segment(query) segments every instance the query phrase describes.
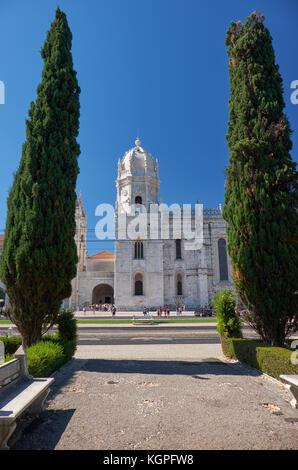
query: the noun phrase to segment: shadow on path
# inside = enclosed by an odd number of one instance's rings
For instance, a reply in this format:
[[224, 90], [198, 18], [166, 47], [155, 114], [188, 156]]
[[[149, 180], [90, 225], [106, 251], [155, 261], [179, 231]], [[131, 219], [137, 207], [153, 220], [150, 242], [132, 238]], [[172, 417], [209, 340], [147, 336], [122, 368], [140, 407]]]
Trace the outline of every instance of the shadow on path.
[[181, 375], [196, 376], [193, 378], [209, 380], [209, 377], [200, 377], [206, 375], [231, 376], [249, 376], [256, 377], [263, 374], [259, 371], [239, 363], [225, 363], [216, 358], [206, 358], [201, 361], [145, 360], [123, 360], [91, 359], [74, 359], [59, 370], [55, 375], [55, 381], [51, 388], [51, 391], [48, 397], [49, 400], [54, 398], [64, 386], [75, 381], [75, 376], [76, 372], [80, 371], [115, 374], [137, 374], [160, 375]]
[[[64, 394], [63, 387], [71, 384], [75, 387], [79, 385], [82, 378], [78, 378], [77, 373], [93, 374], [91, 378], [92, 384], [96, 383], [96, 374], [110, 374], [110, 384], [118, 383], [113, 381], [113, 374], [140, 374], [173, 376], [178, 375], [190, 376], [197, 380], [210, 380], [214, 376], [250, 376], [255, 377], [261, 375], [259, 371], [248, 368], [238, 363], [230, 364], [225, 363], [216, 358], [207, 358], [201, 361], [145, 360], [117, 360], [95, 359], [73, 359], [54, 374], [55, 380], [52, 386], [48, 399], [56, 402], [56, 407], [59, 408], [63, 402], [59, 402], [59, 393]], [[78, 405], [73, 401], [70, 409], [47, 409], [26, 428], [23, 432], [23, 437], [13, 444], [11, 450], [24, 450], [28, 449], [35, 450], [42, 449], [46, 450], [55, 449], [80, 403], [78, 400]], [[84, 384], [89, 383], [84, 376]]]
[[[45, 410], [27, 426], [22, 429], [22, 425], [19, 426], [16, 432], [10, 439], [8, 443], [11, 450], [21, 450], [25, 449], [38, 450], [54, 450], [65, 430], [75, 411], [75, 409], [68, 409], [66, 410]], [[42, 448], [40, 446], [40, 437], [42, 435], [44, 436]], [[28, 448], [28, 440], [29, 439], [30, 445]], [[54, 428], [56, 432], [52, 432]]]
[[249, 375], [257, 376], [263, 374], [256, 370], [243, 367], [239, 367], [238, 363], [232, 364], [225, 363], [215, 358], [207, 358], [201, 361], [197, 361], [147, 360], [117, 360], [95, 359], [88, 359], [81, 369], [89, 372], [108, 373], [140, 374], [161, 375], [217, 375]]

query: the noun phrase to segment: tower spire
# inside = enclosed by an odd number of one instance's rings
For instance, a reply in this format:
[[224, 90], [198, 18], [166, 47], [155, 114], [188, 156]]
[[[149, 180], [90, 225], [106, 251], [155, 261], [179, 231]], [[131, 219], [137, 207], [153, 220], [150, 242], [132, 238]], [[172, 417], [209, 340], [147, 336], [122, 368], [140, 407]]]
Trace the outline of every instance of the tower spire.
[[141, 142], [139, 137], [137, 137], [135, 141], [135, 144], [138, 149], [141, 145]]

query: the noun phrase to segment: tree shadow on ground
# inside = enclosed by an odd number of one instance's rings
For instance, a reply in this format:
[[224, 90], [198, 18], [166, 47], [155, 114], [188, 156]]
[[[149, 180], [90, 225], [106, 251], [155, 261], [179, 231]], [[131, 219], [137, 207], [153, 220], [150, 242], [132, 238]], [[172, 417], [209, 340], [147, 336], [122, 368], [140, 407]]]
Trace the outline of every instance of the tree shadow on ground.
[[[122, 360], [90, 359], [74, 359], [70, 361], [54, 374], [55, 379], [47, 400], [54, 400], [55, 396], [59, 394], [62, 388], [76, 381], [76, 374], [82, 372], [104, 374], [114, 374], [181, 375], [189, 376], [197, 380], [210, 380], [211, 376], [251, 376], [255, 377], [261, 375], [261, 372], [238, 363], [231, 364], [223, 362], [215, 358], [207, 358], [201, 361], [145, 360]], [[11, 450], [37, 450], [41, 449], [46, 450], [50, 450], [55, 449], [76, 409], [59, 410], [47, 409], [24, 430], [21, 438], [11, 446]]]
[[225, 363], [215, 358], [207, 358], [200, 361], [146, 360], [117, 360], [95, 359], [90, 359], [82, 366], [82, 370], [101, 373], [147, 374], [154, 375], [202, 375], [261, 375], [261, 372], [234, 364]]
[[28, 449], [33, 450], [51, 450], [55, 448], [67, 426], [75, 411], [75, 409], [68, 409], [66, 410], [45, 410], [28, 425], [25, 423], [19, 423], [16, 431], [9, 440], [8, 444], [11, 450], [24, 450]]
[[201, 361], [145, 360], [127, 360], [121, 359], [117, 360], [113, 359], [109, 360], [105, 359], [74, 359], [61, 368], [55, 375], [55, 381], [52, 386], [48, 399], [52, 399], [59, 393], [60, 389], [66, 385], [75, 381], [75, 374], [80, 371], [93, 372], [107, 374], [135, 374], [158, 375], [184, 375], [191, 376], [196, 379], [209, 380], [208, 375], [213, 376], [249, 376], [256, 377], [262, 375], [262, 372], [240, 363], [225, 363], [216, 358], [207, 358]]

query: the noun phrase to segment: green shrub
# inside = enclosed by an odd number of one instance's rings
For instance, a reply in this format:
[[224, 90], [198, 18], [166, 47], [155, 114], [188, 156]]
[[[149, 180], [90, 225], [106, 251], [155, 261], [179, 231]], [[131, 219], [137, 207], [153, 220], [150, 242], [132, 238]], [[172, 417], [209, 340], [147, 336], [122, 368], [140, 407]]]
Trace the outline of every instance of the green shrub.
[[34, 377], [46, 377], [50, 375], [62, 365], [65, 361], [63, 350], [63, 347], [58, 343], [54, 341], [42, 341], [27, 348], [27, 355], [28, 369], [30, 374]]
[[236, 302], [235, 297], [231, 289], [225, 289], [225, 290], [218, 292], [213, 299], [213, 304], [215, 309], [217, 322], [217, 329], [220, 334], [228, 337], [237, 338], [242, 338], [241, 325], [240, 318], [236, 315], [235, 310]]
[[[40, 342], [33, 346], [27, 348], [27, 360], [29, 373], [34, 377], [46, 377], [52, 374], [54, 371], [58, 369], [72, 358], [76, 349], [76, 339], [71, 341], [60, 341], [57, 334], [55, 335], [45, 335]], [[21, 344], [21, 337], [0, 337], [0, 340], [4, 342], [6, 355], [5, 358], [5, 362], [14, 359], [14, 354]]]
[[1, 336], [0, 339], [4, 344], [5, 350], [5, 356], [9, 355], [13, 355], [18, 348], [19, 348], [22, 343], [22, 340], [20, 336], [10, 336], [12, 337]]
[[58, 332], [54, 334], [46, 334], [42, 336], [41, 341], [48, 341], [57, 342], [55, 341], [59, 342], [58, 336]]
[[291, 356], [293, 351], [289, 349], [271, 346], [257, 339], [256, 340], [235, 338], [229, 338], [224, 334], [221, 338], [223, 352], [226, 356], [243, 362], [279, 380], [281, 374], [298, 374], [298, 364], [291, 364]]
[[72, 311], [63, 311], [65, 312], [60, 312], [60, 313], [57, 319], [58, 331], [58, 337], [60, 341], [72, 341], [77, 339], [77, 323]]
[[279, 379], [281, 374], [298, 374], [298, 365], [291, 363], [291, 356], [293, 351], [284, 348], [278, 347], [257, 347], [257, 361], [259, 366], [258, 368], [269, 375]]
[[3, 362], [8, 362], [13, 359], [15, 359], [14, 355], [7, 355], [9, 356], [5, 356], [5, 361]]
[[[73, 357], [77, 343], [77, 324], [72, 312], [62, 312], [58, 318], [58, 329], [57, 333], [53, 335], [49, 334], [44, 335], [39, 343], [27, 348], [27, 360], [29, 373], [34, 377], [46, 377], [50, 375]], [[12, 337], [0, 337], [5, 346], [5, 361], [13, 359], [13, 355], [22, 343], [21, 336], [14, 336]]]
[[70, 360], [73, 356], [76, 350], [77, 342], [76, 340], [71, 340], [73, 341], [68, 341], [62, 342], [60, 343], [63, 348], [65, 358], [65, 362], [66, 361]]
[[60, 340], [57, 334], [55, 335], [47, 335], [43, 337], [41, 342], [27, 349], [27, 356], [29, 373], [35, 377], [46, 377], [50, 375], [73, 357], [76, 347], [76, 340], [68, 341], [60, 341]]
[[52, 334], [45, 335], [42, 337], [42, 341], [49, 341], [53, 342], [62, 346], [65, 362], [66, 362], [72, 358], [76, 350], [77, 342], [77, 337], [71, 340], [61, 340], [58, 332], [54, 335], [50, 335]]

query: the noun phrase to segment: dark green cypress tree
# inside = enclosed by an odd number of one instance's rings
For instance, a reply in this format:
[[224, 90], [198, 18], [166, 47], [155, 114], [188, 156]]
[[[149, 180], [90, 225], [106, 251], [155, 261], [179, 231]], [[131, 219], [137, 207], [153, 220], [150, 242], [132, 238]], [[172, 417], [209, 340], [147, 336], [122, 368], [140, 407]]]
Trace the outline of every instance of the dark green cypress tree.
[[5, 284], [12, 308], [11, 318], [18, 328], [23, 338], [23, 344], [28, 347], [40, 340], [43, 325], [51, 321], [55, 321], [63, 299], [71, 295], [71, 281], [76, 273], [77, 253], [74, 237], [76, 228], [75, 224], [76, 182], [79, 170], [77, 160], [80, 153], [80, 148], [76, 140], [79, 129], [79, 95], [80, 91], [74, 69], [71, 51], [72, 35], [67, 22], [66, 15], [58, 8], [41, 53], [44, 63], [41, 82], [37, 89], [36, 103], [31, 103], [29, 118], [26, 122], [26, 140], [23, 146], [21, 162], [8, 197], [8, 209], [4, 244], [1, 258], [0, 277]]
[[297, 178], [296, 165], [289, 154], [292, 147], [290, 136], [291, 132], [288, 120], [283, 111], [284, 107], [282, 81], [272, 45], [272, 39], [268, 30], [264, 25], [264, 17], [258, 12], [253, 12], [243, 24], [233, 22], [227, 32], [226, 41], [228, 47], [230, 80], [229, 120], [227, 137], [230, 156], [227, 172], [227, 183], [223, 216], [227, 223], [228, 249], [232, 265], [237, 294], [249, 309], [248, 320], [265, 341], [273, 345], [283, 346], [285, 338], [291, 327], [297, 320], [297, 281], [298, 277], [297, 236]]

